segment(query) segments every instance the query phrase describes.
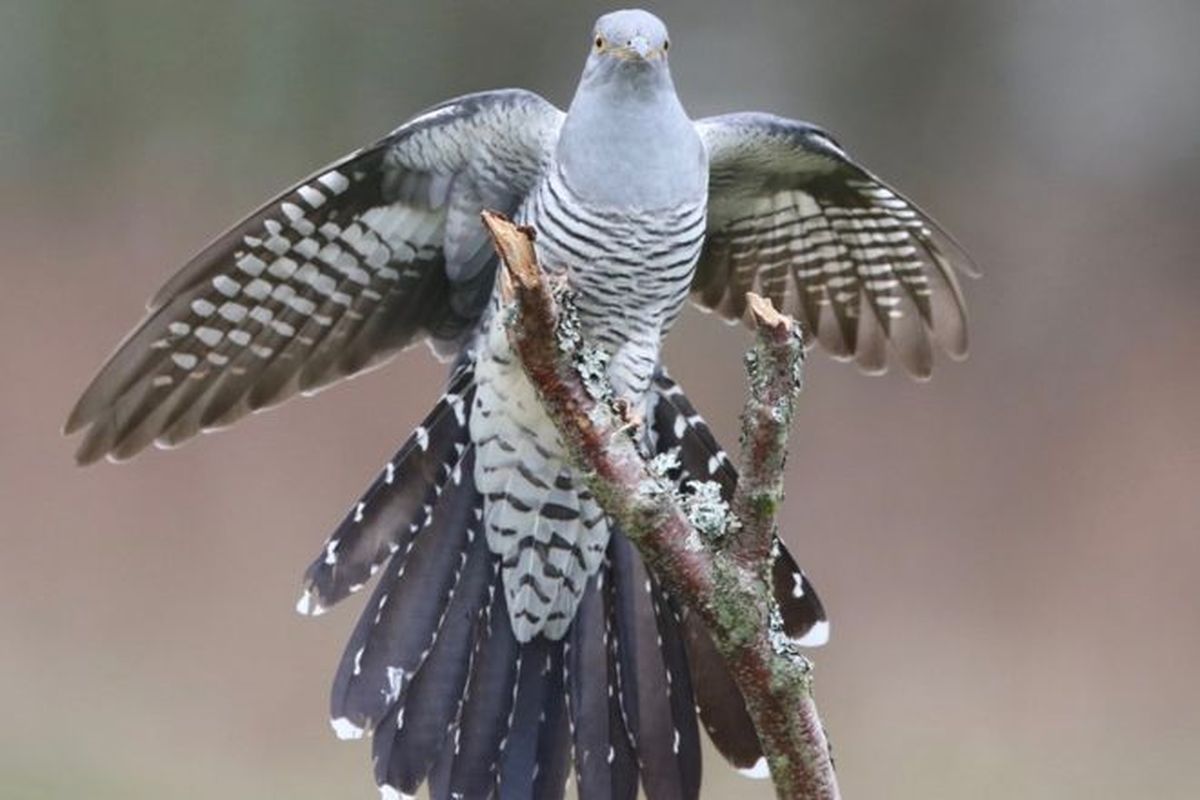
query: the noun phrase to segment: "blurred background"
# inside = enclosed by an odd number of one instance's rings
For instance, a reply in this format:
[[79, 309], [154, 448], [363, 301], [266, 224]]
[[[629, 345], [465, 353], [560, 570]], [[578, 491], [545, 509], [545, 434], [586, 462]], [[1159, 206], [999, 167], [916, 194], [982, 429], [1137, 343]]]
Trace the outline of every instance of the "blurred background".
[[[818, 694], [848, 798], [1194, 798], [1200, 795], [1200, 421], [1200, 88], [1200, 3], [1105, 0], [653, 3], [672, 29], [675, 82], [694, 116], [756, 107], [826, 125], [855, 155], [933, 212], [972, 252], [986, 276], [967, 283], [974, 353], [966, 364], [941, 363], [928, 385], [894, 374], [872, 380], [819, 354], [812, 358], [788, 475], [786, 535], [834, 614], [834, 641], [816, 655]], [[373, 798], [367, 745], [336, 742], [325, 721], [327, 686], [357, 609], [349, 606], [313, 622], [292, 612], [301, 573], [331, 528], [436, 397], [443, 370], [420, 349], [371, 375], [169, 452], [149, 452], [127, 465], [77, 469], [58, 427], [93, 371], [143, 312], [143, 301], [204, 242], [282, 187], [446, 96], [484, 88], [524, 85], [566, 105], [586, 51], [598, 3], [399, 2], [8, 0], [0, 4], [0, 363], [6, 380], [0, 394], [0, 798]], [[668, 362], [725, 441], [734, 442], [747, 334], [689, 312], [668, 344]], [[707, 760], [706, 797], [770, 797], [769, 787], [737, 777], [714, 757]]]

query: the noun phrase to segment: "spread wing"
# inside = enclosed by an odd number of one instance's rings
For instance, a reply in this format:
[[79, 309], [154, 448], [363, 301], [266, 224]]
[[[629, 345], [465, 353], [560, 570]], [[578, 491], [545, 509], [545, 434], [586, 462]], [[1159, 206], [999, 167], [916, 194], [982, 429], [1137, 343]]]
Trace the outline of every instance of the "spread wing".
[[529, 91], [506, 90], [465, 96], [436, 106], [372, 145], [331, 164], [272, 200], [203, 250], [156, 294], [147, 316], [110, 357], [79, 400], [66, 425], [67, 433], [88, 427], [76, 458], [86, 464], [101, 457], [128, 458], [152, 442], [176, 445], [201, 430], [224, 426], [248, 413], [372, 367], [404, 347], [427, 336], [448, 351], [477, 323], [493, 287], [495, 260], [478, 213], [485, 207], [511, 213], [532, 187], [552, 152], [563, 115], [556, 107]]
[[978, 274], [963, 250], [924, 211], [853, 161], [829, 135], [811, 125], [766, 114], [746, 113], [703, 119], [696, 123], [710, 155], [708, 234], [692, 287], [694, 301], [733, 320], [744, 316], [746, 291], [757, 291], [803, 322], [807, 331], [838, 359], [855, 360], [867, 372], [885, 371], [887, 341], [913, 377], [928, 378], [933, 367], [932, 338], [954, 358], [967, 355], [966, 311], [957, 273]]

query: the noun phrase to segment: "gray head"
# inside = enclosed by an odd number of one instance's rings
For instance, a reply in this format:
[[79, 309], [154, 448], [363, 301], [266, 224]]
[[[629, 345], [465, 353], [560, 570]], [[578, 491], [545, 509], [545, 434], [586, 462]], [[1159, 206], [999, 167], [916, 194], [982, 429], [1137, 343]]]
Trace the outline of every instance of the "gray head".
[[668, 62], [667, 55], [670, 45], [667, 29], [661, 20], [649, 12], [637, 9], [614, 11], [599, 18], [594, 26], [591, 51], [582, 77], [585, 81], [610, 79], [619, 75], [628, 78], [648, 77], [655, 74], [668, 74]]
[[668, 65], [669, 38], [665, 25], [655, 16], [642, 10], [622, 10], [601, 16], [593, 29], [591, 51], [559, 137], [555, 155], [574, 191], [592, 201], [623, 207], [663, 208], [687, 199], [702, 197], [707, 183], [707, 159], [699, 136], [676, 96]]

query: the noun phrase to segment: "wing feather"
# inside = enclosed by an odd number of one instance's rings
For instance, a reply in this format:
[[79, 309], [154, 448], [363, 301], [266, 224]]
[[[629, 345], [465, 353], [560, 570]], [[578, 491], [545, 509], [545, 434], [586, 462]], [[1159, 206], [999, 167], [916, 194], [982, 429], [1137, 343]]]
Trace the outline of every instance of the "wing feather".
[[710, 177], [707, 239], [692, 287], [695, 302], [733, 320], [745, 317], [745, 292], [755, 289], [803, 322], [808, 335], [838, 359], [855, 359], [867, 373], [886, 370], [886, 341], [909, 373], [920, 379], [930, 376], [933, 363], [932, 340], [955, 359], [967, 353], [966, 308], [956, 273], [979, 274], [960, 246], [920, 208], [853, 161], [826, 133], [810, 125], [765, 114], [751, 113], [708, 118], [696, 124], [709, 152]]
[[67, 433], [88, 427], [76, 458], [81, 462], [132, 456], [151, 443], [177, 445], [203, 430], [228, 425], [246, 414], [372, 367], [421, 338], [433, 338], [442, 352], [452, 352], [479, 319], [492, 289], [495, 262], [477, 214], [484, 208], [513, 212], [547, 164], [562, 118], [561, 112], [533, 93], [507, 89], [456, 98], [421, 114], [378, 142], [329, 165], [272, 200], [204, 249], [153, 296], [148, 317], [125, 339], [81, 396], [65, 426]]

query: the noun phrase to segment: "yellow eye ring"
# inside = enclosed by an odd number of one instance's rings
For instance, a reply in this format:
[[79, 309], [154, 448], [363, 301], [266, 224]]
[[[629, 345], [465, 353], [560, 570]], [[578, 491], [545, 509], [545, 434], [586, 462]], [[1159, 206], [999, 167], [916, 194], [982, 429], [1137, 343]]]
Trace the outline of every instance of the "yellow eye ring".
[[605, 40], [603, 36], [597, 35], [594, 41], [594, 45], [596, 50], [602, 50], [605, 44]]

